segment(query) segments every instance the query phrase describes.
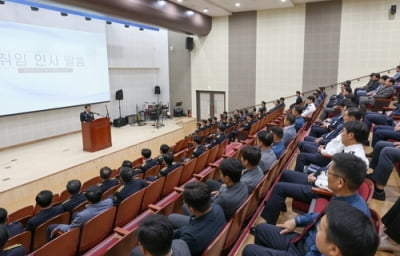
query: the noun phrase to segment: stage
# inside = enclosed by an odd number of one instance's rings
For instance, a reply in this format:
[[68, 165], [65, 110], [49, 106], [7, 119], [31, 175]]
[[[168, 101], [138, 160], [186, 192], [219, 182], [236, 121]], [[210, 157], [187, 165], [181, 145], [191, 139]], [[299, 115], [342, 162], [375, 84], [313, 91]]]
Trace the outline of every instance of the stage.
[[82, 136], [80, 131], [75, 133], [31, 143], [6, 149], [0, 150], [0, 168], [1, 172], [0, 189], [0, 206], [5, 208], [10, 212], [30, 204], [35, 204], [35, 196], [41, 190], [47, 189], [57, 193], [63, 191], [68, 180], [73, 179], [79, 179], [83, 182], [94, 176], [99, 175], [99, 169], [104, 166], [108, 166], [113, 169], [119, 167], [123, 160], [133, 160], [140, 157], [141, 148], [151, 148], [153, 157], [159, 155], [159, 146], [164, 143], [172, 146], [177, 141], [194, 131], [196, 127], [196, 122], [194, 118], [183, 117], [164, 120], [164, 126], [158, 129], [153, 126], [154, 121], [147, 121], [144, 126], [128, 125], [119, 128], [111, 127], [112, 147], [107, 148], [93, 153], [82, 151]]

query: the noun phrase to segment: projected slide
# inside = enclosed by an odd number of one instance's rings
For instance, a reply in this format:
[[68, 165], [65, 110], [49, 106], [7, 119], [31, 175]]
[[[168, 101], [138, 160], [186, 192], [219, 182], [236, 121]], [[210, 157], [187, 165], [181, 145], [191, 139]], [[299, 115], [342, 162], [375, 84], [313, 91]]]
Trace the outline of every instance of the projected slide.
[[79, 105], [89, 103], [110, 101], [106, 39], [104, 34], [85, 32], [0, 21], [0, 116], [21, 113]]

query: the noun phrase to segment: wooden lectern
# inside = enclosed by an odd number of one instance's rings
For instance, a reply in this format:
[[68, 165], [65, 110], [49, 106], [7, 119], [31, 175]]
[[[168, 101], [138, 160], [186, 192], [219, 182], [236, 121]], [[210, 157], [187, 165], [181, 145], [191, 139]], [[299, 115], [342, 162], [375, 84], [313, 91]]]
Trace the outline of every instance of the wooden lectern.
[[82, 128], [82, 132], [83, 148], [84, 151], [93, 152], [112, 146], [111, 137], [111, 133], [110, 122], [109, 118], [100, 118], [91, 122], [83, 123], [81, 124]]

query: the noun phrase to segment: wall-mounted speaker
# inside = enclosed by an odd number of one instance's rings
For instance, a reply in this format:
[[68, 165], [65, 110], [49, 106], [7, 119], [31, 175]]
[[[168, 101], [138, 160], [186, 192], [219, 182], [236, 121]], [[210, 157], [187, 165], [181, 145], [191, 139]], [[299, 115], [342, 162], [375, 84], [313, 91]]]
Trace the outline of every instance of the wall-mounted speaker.
[[121, 89], [116, 91], [116, 97], [115, 95], [116, 99], [117, 100], [123, 100], [123, 90]]
[[161, 93], [160, 88], [160, 86], [156, 85], [154, 88], [154, 94], [159, 95]]
[[186, 37], [186, 49], [190, 51], [192, 51], [194, 47], [194, 41], [192, 37]]
[[397, 5], [391, 5], [390, 10], [391, 15], [395, 15], [397, 11]]

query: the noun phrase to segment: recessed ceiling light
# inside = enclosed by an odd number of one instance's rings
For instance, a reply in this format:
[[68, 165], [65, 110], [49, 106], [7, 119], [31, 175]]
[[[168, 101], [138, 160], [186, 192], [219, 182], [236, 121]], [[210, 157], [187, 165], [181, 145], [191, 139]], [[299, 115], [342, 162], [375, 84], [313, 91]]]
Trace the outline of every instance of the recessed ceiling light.
[[208, 9], [206, 8], [204, 8], [203, 11], [204, 13], [208, 13]]
[[164, 0], [158, 0], [157, 5], [161, 7], [165, 6], [166, 5], [166, 1]]
[[286, 0], [281, 0], [281, 2], [286, 2]]
[[189, 11], [186, 11], [186, 14], [189, 16], [191, 16], [195, 13], [191, 10], [187, 10]]
[[177, 0], [177, 2], [181, 3], [183, 0]]
[[240, 7], [241, 4], [238, 2], [236, 3], [235, 4], [236, 7]]

